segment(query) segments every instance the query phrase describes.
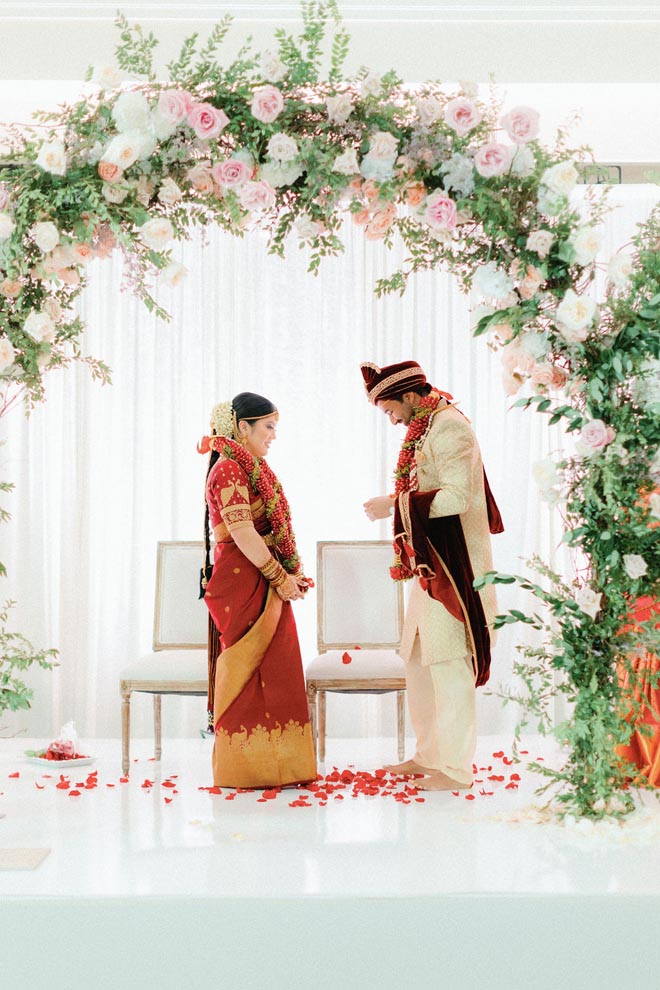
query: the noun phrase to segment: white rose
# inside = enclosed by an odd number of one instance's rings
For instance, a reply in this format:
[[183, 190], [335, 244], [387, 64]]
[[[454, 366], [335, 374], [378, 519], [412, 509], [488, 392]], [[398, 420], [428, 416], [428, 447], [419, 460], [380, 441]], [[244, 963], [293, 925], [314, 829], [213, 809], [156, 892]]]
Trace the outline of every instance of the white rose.
[[38, 248], [44, 253], [52, 251], [59, 242], [59, 232], [57, 226], [53, 223], [49, 221], [36, 223], [31, 229], [31, 235]]
[[467, 98], [474, 99], [478, 98], [479, 88], [479, 84], [471, 80], [459, 81], [459, 85], [463, 93]]
[[641, 555], [635, 554], [628, 554], [623, 556], [623, 561], [625, 570], [628, 576], [634, 580], [639, 578], [646, 574], [648, 570], [648, 566], [645, 560]]
[[536, 166], [536, 160], [532, 150], [528, 145], [522, 144], [518, 144], [514, 151], [510, 166], [511, 172], [515, 175], [521, 178], [528, 177], [534, 173]]
[[602, 234], [594, 226], [587, 226], [579, 228], [573, 232], [569, 238], [569, 243], [573, 246], [575, 253], [575, 262], [581, 266], [585, 266], [591, 263], [596, 259], [602, 243]]
[[269, 51], [265, 51], [261, 56], [260, 64], [261, 76], [265, 81], [273, 83], [281, 81], [287, 74], [287, 68], [281, 60], [275, 55]]
[[618, 253], [611, 258], [608, 267], [608, 279], [617, 287], [623, 287], [631, 277], [633, 269], [633, 257], [625, 253]]
[[150, 121], [150, 108], [147, 100], [143, 94], [131, 91], [120, 94], [112, 110], [112, 117], [120, 133], [137, 130], [142, 131], [148, 128]]
[[371, 154], [366, 154], [359, 167], [360, 174], [367, 180], [371, 179], [378, 182], [384, 182], [392, 178], [394, 171], [394, 167], [395, 159], [382, 159], [373, 157]]
[[174, 134], [177, 129], [177, 123], [167, 118], [157, 109], [152, 113], [151, 120], [151, 128], [156, 138], [160, 141], [166, 141]]
[[103, 159], [125, 170], [139, 160], [143, 160], [149, 157], [155, 149], [156, 141], [152, 135], [141, 131], [130, 131], [119, 134], [113, 138], [103, 153]]
[[65, 149], [63, 143], [57, 139], [47, 143], [45, 141], [41, 146], [36, 162], [43, 170], [55, 175], [64, 175], [66, 171], [66, 162]]
[[23, 329], [31, 338], [38, 342], [49, 342], [53, 340], [55, 335], [55, 326], [51, 317], [46, 312], [38, 312], [32, 311], [24, 322]]
[[566, 199], [560, 195], [544, 186], [540, 186], [537, 195], [537, 208], [540, 213], [552, 217], [559, 215], [566, 205]]
[[296, 232], [299, 238], [304, 241], [311, 240], [318, 236], [324, 227], [318, 221], [314, 221], [308, 214], [301, 214], [294, 224]]
[[122, 203], [126, 198], [129, 192], [128, 187], [122, 185], [103, 183], [102, 188], [102, 194], [106, 201], [116, 205]]
[[0, 373], [4, 373], [7, 369], [11, 367], [15, 359], [15, 351], [11, 343], [8, 338], [4, 337], [0, 339]]
[[548, 352], [548, 337], [546, 333], [530, 332], [519, 336], [519, 345], [522, 350], [529, 354], [537, 361], [541, 358], [545, 357]]
[[93, 69], [91, 81], [95, 83], [105, 90], [115, 88], [121, 83], [122, 79], [120, 72], [113, 65], [96, 65]]
[[414, 102], [417, 112], [421, 122], [424, 127], [430, 127], [443, 117], [443, 107], [436, 96], [431, 95], [417, 98]]
[[596, 302], [588, 296], [579, 296], [570, 288], [556, 309], [556, 319], [564, 326], [559, 328], [565, 339], [570, 340], [563, 328], [570, 333], [585, 334], [569, 341], [582, 340], [586, 339], [587, 329], [592, 325], [596, 312]]
[[579, 608], [585, 613], [595, 620], [600, 609], [602, 594], [594, 591], [588, 587], [580, 589], [574, 599]]
[[453, 189], [462, 196], [469, 196], [473, 191], [475, 187], [474, 174], [474, 167], [472, 161], [466, 156], [458, 155], [454, 155], [442, 166], [441, 170], [444, 176], [444, 185], [445, 189], [449, 190]]
[[182, 199], [183, 193], [176, 183], [170, 176], [163, 180], [158, 193], [158, 199], [166, 205], [174, 205]]
[[140, 238], [146, 246], [155, 251], [162, 251], [174, 237], [174, 230], [170, 221], [167, 218], [157, 217], [148, 221], [140, 227], [139, 232]]
[[303, 173], [303, 168], [299, 163], [293, 162], [279, 162], [274, 161], [264, 163], [260, 169], [260, 178], [265, 181], [271, 186], [275, 188], [292, 185]]
[[536, 253], [543, 260], [548, 254], [554, 240], [554, 236], [550, 231], [543, 229], [531, 231], [527, 238], [526, 245], [527, 249]]
[[551, 489], [560, 483], [560, 479], [557, 472], [557, 467], [554, 461], [548, 458], [535, 463], [532, 468], [532, 475], [535, 482], [542, 492]]
[[159, 281], [168, 288], [173, 288], [179, 285], [186, 277], [188, 273], [188, 269], [182, 264], [178, 262], [172, 262], [160, 271]]
[[271, 137], [267, 146], [267, 152], [269, 156], [279, 162], [289, 162], [296, 158], [299, 152], [298, 146], [295, 140], [283, 132], [278, 132]]
[[338, 173], [349, 176], [354, 175], [359, 172], [359, 164], [355, 148], [348, 148], [337, 157], [333, 163], [332, 170]]
[[479, 267], [476, 272], [473, 281], [473, 287], [484, 296], [495, 299], [501, 299], [506, 297], [512, 290], [514, 286], [513, 280], [502, 270], [498, 268], [493, 261]]
[[391, 133], [384, 131], [377, 131], [372, 134], [369, 139], [369, 151], [368, 153], [371, 158], [385, 161], [394, 161], [398, 153], [398, 141]]
[[541, 177], [541, 185], [545, 186], [554, 193], [563, 197], [568, 197], [577, 183], [579, 175], [572, 161], [565, 161], [552, 166], [545, 171]]
[[649, 498], [649, 507], [650, 515], [656, 519], [660, 519], [660, 492], [653, 492]]
[[353, 111], [353, 106], [350, 95], [346, 93], [326, 98], [326, 104], [329, 121], [340, 125], [346, 123]]
[[4, 212], [0, 212], [0, 242], [8, 239], [15, 228], [16, 224], [8, 214]]
[[363, 98], [366, 98], [377, 95], [381, 92], [383, 84], [381, 76], [371, 71], [360, 83], [360, 93]]

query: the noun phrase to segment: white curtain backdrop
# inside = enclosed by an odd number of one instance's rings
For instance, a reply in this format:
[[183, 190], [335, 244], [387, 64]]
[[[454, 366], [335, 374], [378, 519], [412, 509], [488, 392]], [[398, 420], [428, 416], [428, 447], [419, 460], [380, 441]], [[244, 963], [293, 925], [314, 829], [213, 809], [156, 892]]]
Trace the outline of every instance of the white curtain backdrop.
[[[156, 293], [173, 317], [169, 325], [153, 318], [129, 292], [121, 292], [121, 258], [95, 263], [80, 310], [88, 326], [83, 349], [111, 365], [114, 384], [101, 388], [82, 365], [48, 374], [47, 401], [26, 418], [18, 408], [1, 421], [0, 476], [16, 483], [15, 493], [3, 499], [13, 518], [0, 528], [0, 556], [10, 575], [0, 583], [0, 596], [17, 600], [11, 624], [41, 646], [57, 646], [61, 664], [55, 672], [31, 672], [27, 679], [34, 688], [33, 709], [3, 719], [4, 729], [46, 738], [72, 718], [82, 738], [120, 735], [119, 670], [151, 645], [157, 540], [201, 539], [206, 460], [194, 450], [214, 403], [247, 389], [271, 396], [280, 409], [279, 437], [269, 460], [286, 487], [303, 560], [313, 573], [316, 540], [387, 538], [388, 525], [368, 523], [361, 506], [368, 497], [390, 491], [401, 433], [365, 400], [358, 364], [367, 359], [383, 364], [414, 357], [432, 382], [454, 394], [478, 434], [490, 482], [503, 515], [507, 532], [494, 538], [495, 566], [502, 571], [519, 571], [532, 552], [563, 568], [558, 519], [538, 497], [530, 475], [531, 464], [561, 446], [561, 433], [548, 431], [544, 416], [514, 411], [500, 384], [500, 359], [470, 333], [469, 302], [445, 273], [418, 275], [404, 297], [375, 298], [375, 280], [402, 263], [403, 253], [366, 242], [360, 229], [346, 225], [346, 254], [324, 262], [317, 279], [307, 273], [308, 252], [290, 243], [285, 262], [266, 253], [264, 235], [252, 232], [241, 241], [212, 230], [176, 250], [190, 274], [181, 288]], [[395, 734], [394, 697], [330, 698], [327, 724], [330, 735]], [[604, 259], [625, 242], [659, 197], [653, 186], [615, 189], [611, 200], [620, 206], [608, 222]], [[171, 698], [164, 701], [164, 734], [190, 736], [204, 724], [204, 700]], [[479, 692], [481, 733], [511, 730], [517, 713], [483, 690]], [[509, 681], [520, 627], [509, 627], [497, 640], [490, 688]], [[295, 608], [304, 659], [316, 653], [314, 594]], [[146, 696], [134, 696], [132, 732], [136, 736], [151, 734], [151, 706]], [[509, 587], [499, 596], [502, 607], [521, 606], [520, 591]]]

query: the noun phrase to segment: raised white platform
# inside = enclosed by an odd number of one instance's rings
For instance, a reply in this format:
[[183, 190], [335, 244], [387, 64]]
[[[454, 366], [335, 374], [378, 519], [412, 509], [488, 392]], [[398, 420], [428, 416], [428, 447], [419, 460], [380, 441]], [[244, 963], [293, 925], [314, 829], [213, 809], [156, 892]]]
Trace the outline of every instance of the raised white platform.
[[[130, 782], [120, 783], [120, 740], [96, 740], [83, 746], [99, 758], [94, 766], [65, 771], [70, 789], [55, 788], [60, 774], [27, 764], [20, 754], [43, 741], [0, 739], [0, 849], [49, 847], [51, 852], [36, 870], [0, 873], [0, 986], [20, 990], [118, 990], [145, 986], [247, 990], [446, 987], [519, 990], [648, 988], [649, 954], [636, 948], [653, 935], [652, 919], [660, 906], [660, 808], [650, 797], [627, 825], [567, 826], [534, 824], [528, 813], [538, 778], [494, 753], [511, 754], [508, 740], [483, 737], [479, 744], [474, 799], [448, 794], [407, 795], [408, 803], [390, 796], [354, 795], [353, 785], [327, 795], [327, 804], [309, 796], [310, 807], [290, 806], [303, 792], [287, 791], [260, 803], [260, 792], [209, 794], [211, 740], [165, 741], [162, 765], [151, 762], [148, 741], [135, 741]], [[394, 740], [329, 740], [324, 775], [337, 768], [372, 771], [394, 757]], [[72, 797], [69, 790], [97, 769], [99, 785]], [[529, 740], [529, 757], [553, 757], [546, 744]]]

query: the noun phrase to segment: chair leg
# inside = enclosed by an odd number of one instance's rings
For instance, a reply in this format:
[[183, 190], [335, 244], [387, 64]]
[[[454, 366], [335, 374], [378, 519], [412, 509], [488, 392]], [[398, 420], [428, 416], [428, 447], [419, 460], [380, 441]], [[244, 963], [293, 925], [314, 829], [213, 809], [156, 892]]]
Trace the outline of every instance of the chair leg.
[[162, 753], [162, 711], [161, 704], [162, 696], [159, 694], [154, 694], [153, 698], [154, 712], [154, 744], [155, 748], [154, 752], [155, 760], [160, 762]]
[[130, 690], [121, 690], [122, 704], [121, 712], [122, 734], [122, 775], [125, 776], [129, 773], [130, 749]]
[[314, 746], [315, 756], [318, 752], [317, 727], [316, 694], [316, 688], [314, 684], [308, 682], [307, 687], [307, 695], [311, 733]]
[[405, 757], [405, 691], [401, 690], [397, 692], [397, 726], [398, 756], [399, 760], [403, 761]]
[[319, 759], [322, 763], [325, 759], [326, 727], [326, 694], [325, 690], [318, 690], [318, 743]]

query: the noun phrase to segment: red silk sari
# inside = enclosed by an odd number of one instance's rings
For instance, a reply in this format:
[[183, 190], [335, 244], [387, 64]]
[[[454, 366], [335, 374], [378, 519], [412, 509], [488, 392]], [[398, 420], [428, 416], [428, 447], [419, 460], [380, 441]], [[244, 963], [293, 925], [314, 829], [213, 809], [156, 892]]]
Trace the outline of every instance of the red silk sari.
[[269, 543], [270, 530], [262, 500], [251, 490], [247, 474], [233, 460], [219, 460], [210, 473], [207, 484], [209, 516], [216, 540], [213, 574], [206, 589], [205, 600], [220, 637], [221, 652], [216, 659], [213, 696], [214, 730], [213, 773], [215, 786], [242, 787], [272, 787], [314, 780], [317, 772], [299, 644], [291, 603], [281, 601], [257, 568], [242, 554], [231, 535], [232, 530], [252, 524]]

